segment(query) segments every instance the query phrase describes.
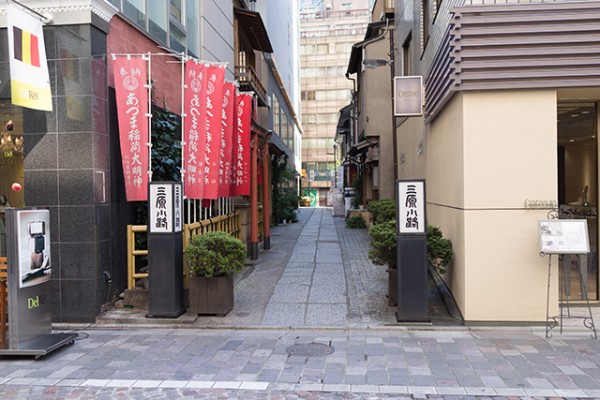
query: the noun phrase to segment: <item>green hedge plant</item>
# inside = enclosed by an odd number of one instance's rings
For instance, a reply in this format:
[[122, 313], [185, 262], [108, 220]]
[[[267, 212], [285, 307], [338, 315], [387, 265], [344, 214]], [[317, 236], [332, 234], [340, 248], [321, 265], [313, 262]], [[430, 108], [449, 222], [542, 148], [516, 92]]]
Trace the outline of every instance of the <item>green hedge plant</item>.
[[361, 216], [357, 215], [353, 215], [346, 219], [346, 226], [351, 229], [364, 229], [366, 228], [366, 224], [364, 220]]
[[454, 252], [453, 254], [452, 242], [448, 239], [444, 238], [441, 229], [432, 225], [428, 225], [427, 230], [427, 259], [431, 266], [441, 275], [445, 274], [447, 270], [447, 266], [453, 258]]
[[370, 212], [373, 218], [373, 224], [378, 224], [387, 221], [396, 219], [396, 203], [394, 199], [383, 199], [381, 200], [374, 200], [369, 202], [367, 206], [368, 211]]
[[368, 253], [369, 258], [376, 264], [383, 265], [387, 265], [391, 268], [396, 268], [396, 220], [390, 220], [372, 226], [369, 230], [369, 234], [371, 238], [370, 249]]
[[247, 252], [245, 244], [240, 240], [227, 233], [215, 231], [192, 237], [186, 248], [185, 255], [189, 270], [191, 276], [203, 276], [209, 278], [218, 276], [231, 275], [235, 272], [241, 271], [246, 261], [246, 256]]
[[[396, 239], [396, 220], [388, 220], [370, 227], [369, 232], [371, 239], [370, 249], [368, 255], [371, 260], [376, 264], [387, 265], [391, 268], [396, 268], [396, 252], [397, 248]], [[448, 239], [444, 238], [441, 229], [432, 225], [428, 225], [427, 230], [427, 261], [441, 276], [447, 272], [447, 267], [454, 255], [452, 247], [452, 242]]]

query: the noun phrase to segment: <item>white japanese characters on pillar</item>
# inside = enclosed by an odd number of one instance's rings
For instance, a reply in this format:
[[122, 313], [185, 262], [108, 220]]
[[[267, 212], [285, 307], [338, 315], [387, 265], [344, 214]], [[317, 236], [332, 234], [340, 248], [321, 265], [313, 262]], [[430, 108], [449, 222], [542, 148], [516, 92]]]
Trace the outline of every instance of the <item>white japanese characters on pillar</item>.
[[182, 188], [180, 183], [166, 182], [151, 182], [149, 186], [149, 207], [148, 220], [150, 233], [176, 233], [182, 231]]
[[425, 203], [425, 180], [402, 180], [397, 182], [398, 197], [397, 210], [398, 219], [397, 222], [397, 229], [399, 234], [426, 234]]

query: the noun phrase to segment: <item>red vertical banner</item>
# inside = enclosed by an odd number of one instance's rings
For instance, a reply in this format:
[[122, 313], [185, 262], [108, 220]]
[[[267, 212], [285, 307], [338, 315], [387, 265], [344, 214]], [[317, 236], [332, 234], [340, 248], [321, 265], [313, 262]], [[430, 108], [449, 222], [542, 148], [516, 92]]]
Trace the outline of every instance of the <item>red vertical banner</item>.
[[253, 94], [238, 94], [237, 99], [237, 130], [234, 135], [233, 169], [232, 196], [246, 196], [250, 195], [250, 153], [251, 125], [253, 98]]
[[225, 69], [225, 65], [206, 65], [205, 69], [206, 73], [206, 138], [205, 149], [204, 172], [204, 199], [217, 199], [219, 188], [219, 159], [221, 144], [222, 116]]
[[234, 125], [238, 119], [234, 115], [236, 108], [236, 84], [233, 82], [226, 82], [224, 87], [223, 100], [222, 122], [221, 143], [219, 165], [219, 186], [218, 197], [231, 197], [231, 182], [233, 146]]
[[123, 168], [127, 201], [146, 201], [148, 197], [148, 180], [149, 154], [148, 142], [149, 130], [147, 114], [148, 110], [148, 92], [145, 86], [147, 79], [147, 62], [139, 58], [132, 59], [116, 58], [113, 65], [120, 140], [122, 162]]
[[193, 61], [188, 61], [185, 66], [184, 111], [185, 115], [184, 120], [184, 130], [183, 134], [184, 148], [183, 152], [184, 158], [184, 193], [187, 198], [194, 199], [202, 199], [204, 186], [204, 155], [206, 144], [206, 86], [205, 81], [206, 73], [204, 64]]

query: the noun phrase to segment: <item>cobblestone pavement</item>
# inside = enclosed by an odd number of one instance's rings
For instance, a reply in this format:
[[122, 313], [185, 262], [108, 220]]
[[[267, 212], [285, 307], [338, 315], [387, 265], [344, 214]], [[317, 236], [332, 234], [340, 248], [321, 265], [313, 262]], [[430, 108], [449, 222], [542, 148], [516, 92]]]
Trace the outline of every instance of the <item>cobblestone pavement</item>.
[[260, 261], [236, 276], [236, 301], [234, 310], [227, 317], [199, 317], [187, 315], [177, 320], [148, 321], [137, 311], [114, 312], [99, 319], [99, 323], [83, 325], [54, 325], [55, 329], [77, 331], [79, 336], [76, 342], [37, 360], [27, 357], [0, 357], [0, 399], [352, 399], [455, 398], [600, 398], [600, 342], [590, 338], [590, 331], [574, 325], [546, 340], [542, 327], [501, 328], [470, 328], [462, 326], [400, 325], [395, 322], [394, 309], [387, 306], [387, 275], [384, 267], [373, 265], [367, 257], [368, 237], [365, 230], [349, 230], [326, 209], [302, 209], [299, 223], [274, 227], [272, 239], [273, 251], [261, 252]]
[[80, 340], [37, 360], [23, 357], [0, 359], [0, 399], [37, 398], [325, 398], [470, 397], [559, 397], [600, 398], [600, 342], [575, 333], [545, 340], [544, 332], [526, 329], [428, 330], [395, 327], [378, 330], [337, 329], [333, 330], [222, 330], [164, 329], [80, 332]]

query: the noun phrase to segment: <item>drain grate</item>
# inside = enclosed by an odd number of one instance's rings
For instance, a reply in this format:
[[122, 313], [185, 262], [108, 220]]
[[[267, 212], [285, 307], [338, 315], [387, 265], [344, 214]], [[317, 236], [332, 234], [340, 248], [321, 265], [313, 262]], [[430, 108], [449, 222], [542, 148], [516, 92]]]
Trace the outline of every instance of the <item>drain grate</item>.
[[335, 350], [332, 346], [319, 343], [309, 343], [305, 344], [297, 344], [289, 346], [286, 350], [290, 356], [315, 357], [321, 356], [325, 356], [333, 353]]

